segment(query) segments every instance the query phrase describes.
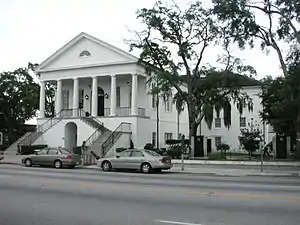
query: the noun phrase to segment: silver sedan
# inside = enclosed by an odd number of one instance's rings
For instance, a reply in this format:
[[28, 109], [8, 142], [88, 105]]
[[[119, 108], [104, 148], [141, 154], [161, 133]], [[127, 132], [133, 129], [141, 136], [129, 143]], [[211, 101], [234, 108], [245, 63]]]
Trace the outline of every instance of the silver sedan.
[[164, 156], [162, 156], [154, 151], [142, 149], [128, 149], [112, 157], [106, 157], [102, 158], [97, 161], [97, 165], [104, 171], [110, 171], [113, 169], [125, 169], [140, 170], [145, 173], [156, 172], [160, 172], [163, 170], [167, 170], [172, 168], [171, 158]]

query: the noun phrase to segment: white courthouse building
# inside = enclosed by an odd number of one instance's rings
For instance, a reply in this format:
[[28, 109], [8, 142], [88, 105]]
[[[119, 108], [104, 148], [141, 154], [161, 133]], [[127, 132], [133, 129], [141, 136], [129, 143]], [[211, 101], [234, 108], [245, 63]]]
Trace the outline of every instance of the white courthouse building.
[[[26, 145], [45, 144], [49, 146], [61, 146], [71, 150], [76, 146], [80, 146], [84, 140], [89, 149], [101, 155], [106, 154], [118, 147], [129, 147], [131, 139], [137, 148], [143, 148], [146, 143], [156, 143], [157, 133], [157, 119], [156, 98], [149, 94], [149, 87], [144, 66], [140, 63], [138, 58], [90, 35], [85, 33], [81, 33], [74, 38], [41, 63], [36, 71], [40, 76], [40, 113], [37, 122], [37, 128], [36, 132], [26, 134], [8, 149], [13, 151], [19, 145]], [[257, 119], [260, 108], [260, 104], [256, 96], [257, 86], [253, 85], [245, 88], [255, 97], [254, 104], [254, 112], [250, 113], [246, 112], [242, 119], [233, 105], [232, 126], [229, 130], [223, 126], [222, 119], [215, 118], [212, 129], [208, 130], [204, 120], [201, 125], [201, 133], [204, 137], [204, 148], [210, 147], [213, 151], [219, 142], [225, 142], [235, 149], [239, 148], [237, 137], [240, 133], [241, 123], [246, 123], [252, 118]], [[158, 108], [159, 114], [159, 147], [165, 147], [165, 139], [177, 138], [179, 133], [188, 136], [189, 132], [187, 109], [181, 113], [179, 118], [171, 97], [167, 102], [161, 100]], [[55, 108], [56, 117], [52, 118], [45, 117], [45, 86], [47, 82], [55, 83], [56, 87]]]

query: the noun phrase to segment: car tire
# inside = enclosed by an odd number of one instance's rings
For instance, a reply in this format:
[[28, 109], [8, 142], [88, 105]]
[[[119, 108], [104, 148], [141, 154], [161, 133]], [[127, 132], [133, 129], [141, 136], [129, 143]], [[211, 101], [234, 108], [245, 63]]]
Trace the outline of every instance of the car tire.
[[54, 166], [57, 170], [58, 169], [62, 168], [62, 162], [60, 160], [56, 160], [55, 162], [54, 160]]
[[106, 161], [102, 162], [102, 163], [101, 167], [103, 171], [107, 172], [111, 171], [112, 167], [111, 163], [109, 161]]
[[26, 159], [25, 159], [24, 163], [26, 167], [31, 167], [32, 165], [32, 160], [28, 158]]
[[148, 163], [144, 163], [142, 164], [141, 165], [141, 171], [144, 173], [150, 173], [152, 170], [152, 168], [150, 164]]

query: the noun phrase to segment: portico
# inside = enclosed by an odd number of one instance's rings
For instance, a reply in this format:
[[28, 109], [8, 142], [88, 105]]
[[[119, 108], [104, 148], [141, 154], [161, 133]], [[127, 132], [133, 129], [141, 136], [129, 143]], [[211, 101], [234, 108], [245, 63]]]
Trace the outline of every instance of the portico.
[[[63, 110], [74, 110], [68, 116], [78, 117], [78, 111], [73, 109], [81, 109], [87, 112], [93, 117], [114, 116], [145, 116], [145, 111], [146, 105], [140, 104], [142, 107], [138, 107], [139, 85], [137, 81], [145, 79], [137, 74], [112, 74], [104, 76], [79, 77], [75, 77], [71, 79], [60, 79], [48, 81], [40, 81], [40, 118], [45, 118], [45, 88], [46, 82], [53, 82], [56, 84], [55, 99], [55, 113], [57, 114]], [[146, 90], [141, 90], [141, 94]]]

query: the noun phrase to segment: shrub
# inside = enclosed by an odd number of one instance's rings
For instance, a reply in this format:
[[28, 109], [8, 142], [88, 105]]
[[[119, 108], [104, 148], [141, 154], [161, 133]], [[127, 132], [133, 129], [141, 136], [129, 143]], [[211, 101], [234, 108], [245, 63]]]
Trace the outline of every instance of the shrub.
[[259, 149], [259, 145], [261, 140], [261, 132], [259, 129], [249, 128], [251, 129], [245, 128], [247, 129], [241, 129], [241, 136], [238, 137], [240, 143], [248, 153], [250, 157], [252, 156], [253, 152], [254, 152]]

